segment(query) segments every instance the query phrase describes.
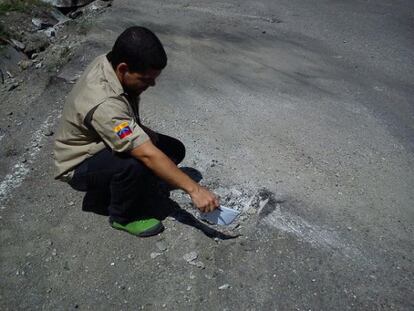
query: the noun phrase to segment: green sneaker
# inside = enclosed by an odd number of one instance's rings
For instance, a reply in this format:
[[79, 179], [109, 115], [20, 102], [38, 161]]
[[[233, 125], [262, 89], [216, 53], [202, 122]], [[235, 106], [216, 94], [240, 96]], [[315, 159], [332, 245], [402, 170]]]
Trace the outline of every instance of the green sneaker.
[[120, 224], [116, 222], [111, 222], [111, 226], [116, 229], [125, 231], [133, 235], [141, 237], [146, 237], [155, 235], [163, 231], [164, 227], [160, 221], [154, 218], [147, 219], [137, 220], [124, 225]]

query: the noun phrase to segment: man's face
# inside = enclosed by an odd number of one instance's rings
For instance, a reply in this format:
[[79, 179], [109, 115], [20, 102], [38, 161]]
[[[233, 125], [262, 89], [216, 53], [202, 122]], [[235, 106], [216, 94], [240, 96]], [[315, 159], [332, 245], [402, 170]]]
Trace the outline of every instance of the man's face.
[[139, 95], [147, 89], [148, 87], [155, 86], [156, 82], [155, 83], [156, 78], [161, 74], [161, 70], [150, 69], [144, 72], [137, 72], [129, 71], [127, 68], [126, 70], [119, 72], [118, 76], [122, 85], [124, 89], [128, 94], [135, 95]]

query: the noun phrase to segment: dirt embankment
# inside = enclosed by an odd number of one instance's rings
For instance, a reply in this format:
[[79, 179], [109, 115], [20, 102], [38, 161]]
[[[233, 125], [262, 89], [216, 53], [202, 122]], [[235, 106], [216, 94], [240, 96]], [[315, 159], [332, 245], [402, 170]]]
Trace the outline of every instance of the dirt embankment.
[[[8, 0], [0, 3], [0, 138], [3, 146], [0, 150], [0, 157], [4, 159], [0, 166], [0, 174], [6, 172], [8, 167], [23, 150], [24, 146], [19, 146], [16, 140], [21, 132], [24, 124], [33, 123], [38, 107], [34, 107], [37, 98], [47, 89], [50, 79], [59, 75], [62, 67], [70, 61], [78, 47], [85, 41], [86, 35], [93, 25], [96, 16], [108, 10], [111, 5], [111, 1], [94, 1], [82, 7], [57, 8], [37, 0]], [[76, 76], [69, 78], [71, 84], [76, 80]], [[4, 137], [15, 137], [11, 140], [1, 139]]]
[[23, 83], [26, 77], [32, 75], [35, 70], [37, 77], [40, 72], [47, 76], [54, 75], [59, 72], [60, 68], [70, 60], [76, 47], [80, 45], [85, 35], [93, 24], [93, 17], [101, 13], [111, 5], [111, 1], [95, 1], [83, 7], [74, 7], [58, 8], [38, 0], [16, 1], [6, 1], [0, 4], [0, 73], [1, 93], [14, 91]]

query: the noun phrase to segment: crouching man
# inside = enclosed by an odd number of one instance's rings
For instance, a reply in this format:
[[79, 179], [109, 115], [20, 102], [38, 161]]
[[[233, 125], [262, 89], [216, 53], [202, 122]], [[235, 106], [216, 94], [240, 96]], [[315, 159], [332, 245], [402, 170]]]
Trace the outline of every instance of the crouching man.
[[148, 29], [136, 26], [127, 29], [118, 37], [112, 49], [108, 54], [99, 56], [90, 64], [78, 81], [69, 95], [65, 104], [59, 129], [57, 133], [54, 148], [55, 163], [58, 171], [56, 179], [68, 182], [70, 186], [76, 190], [86, 192], [83, 202], [83, 210], [99, 212], [109, 215], [109, 221], [112, 227], [143, 237], [158, 234], [164, 228], [160, 220], [145, 216], [145, 210], [158, 208], [155, 206], [148, 206], [148, 197], [154, 192], [148, 191], [148, 186], [154, 174], [172, 186], [183, 190], [189, 194], [195, 206], [203, 212], [208, 212], [217, 208], [219, 204], [217, 197], [207, 189], [197, 183], [176, 167], [185, 157], [185, 146], [175, 138], [157, 133], [142, 125], [139, 114], [139, 95], [149, 87], [155, 86], [156, 79], [167, 65], [167, 56], [159, 39]]

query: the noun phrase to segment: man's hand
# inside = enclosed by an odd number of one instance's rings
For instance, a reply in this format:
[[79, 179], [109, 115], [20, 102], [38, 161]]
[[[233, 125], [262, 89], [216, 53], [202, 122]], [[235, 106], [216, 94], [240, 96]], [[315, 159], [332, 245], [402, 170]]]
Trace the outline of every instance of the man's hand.
[[203, 212], [210, 212], [219, 207], [219, 201], [217, 197], [211, 192], [206, 188], [199, 185], [198, 186], [194, 191], [193, 191], [189, 193], [190, 196], [194, 204], [197, 208]]
[[140, 161], [162, 179], [173, 186], [183, 190], [189, 194], [195, 206], [203, 212], [210, 212], [217, 208], [219, 204], [217, 197], [211, 192], [194, 181], [187, 175], [185, 174], [160, 150], [149, 140], [131, 151], [131, 155]]

